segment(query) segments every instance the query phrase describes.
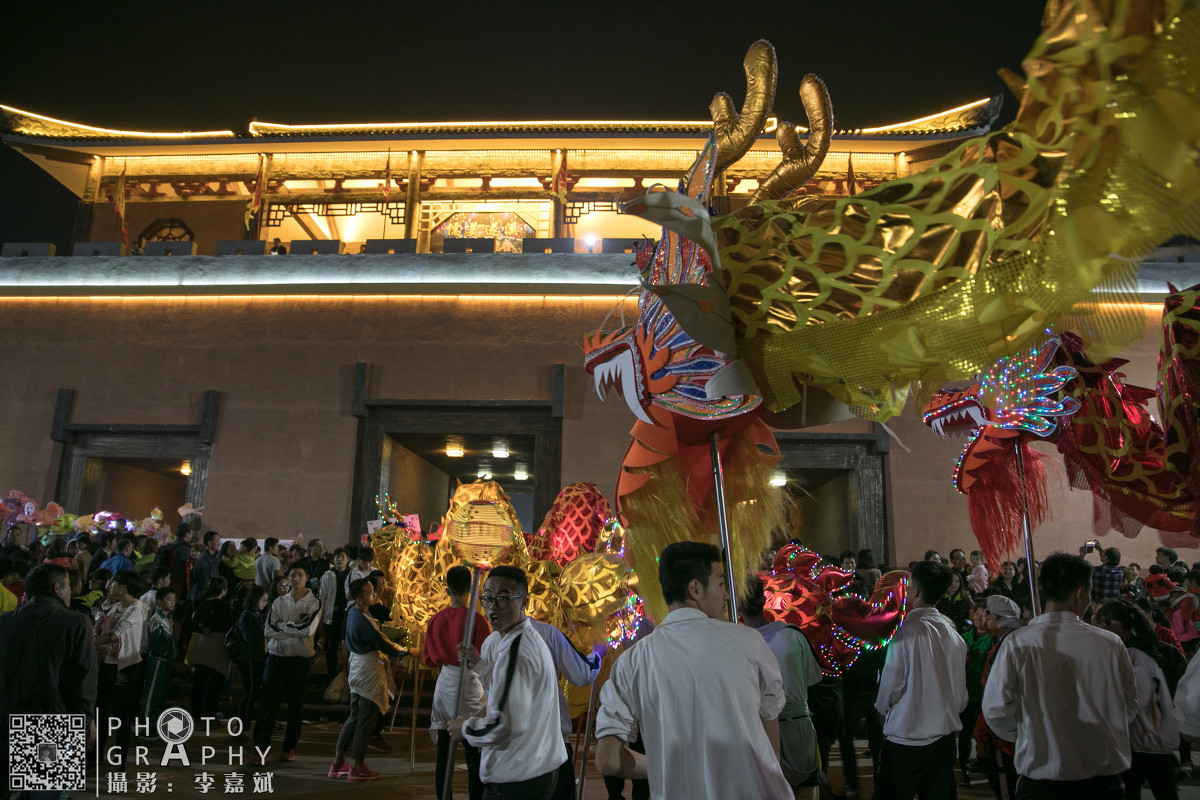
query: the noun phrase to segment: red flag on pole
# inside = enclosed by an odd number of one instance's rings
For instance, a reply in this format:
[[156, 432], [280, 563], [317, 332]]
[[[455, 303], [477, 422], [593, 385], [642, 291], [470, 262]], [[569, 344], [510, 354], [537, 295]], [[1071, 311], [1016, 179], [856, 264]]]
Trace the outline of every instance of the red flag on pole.
[[387, 159], [384, 176], [383, 191], [384, 201], [386, 202], [390, 201], [391, 181], [390, 154], [390, 148], [387, 154]]
[[848, 154], [848, 171], [847, 182], [848, 194], [852, 196], [856, 194], [856, 190], [855, 179], [852, 160], [852, 154]]
[[125, 194], [126, 170], [124, 166], [112, 195], [112, 199], [114, 210], [120, 226], [123, 244], [129, 241], [126, 219], [126, 212], [125, 208], [126, 202]]
[[567, 200], [567, 192], [568, 188], [567, 183], [568, 178], [567, 165], [567, 154], [564, 152], [557, 172], [551, 186], [551, 194], [557, 197], [561, 203], [566, 204]]
[[251, 227], [252, 221], [257, 219], [260, 213], [262, 205], [263, 187], [265, 176], [265, 156], [260, 154], [259, 166], [255, 182], [255, 187], [245, 213], [245, 225], [248, 232], [256, 232]]

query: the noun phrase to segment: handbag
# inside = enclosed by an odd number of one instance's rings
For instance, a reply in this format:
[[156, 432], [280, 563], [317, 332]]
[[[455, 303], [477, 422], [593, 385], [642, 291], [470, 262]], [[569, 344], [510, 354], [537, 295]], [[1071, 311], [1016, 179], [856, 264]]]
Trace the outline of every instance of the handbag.
[[[93, 628], [93, 634], [95, 639], [113, 632], [116, 625], [116, 616], [104, 614], [95, 621]], [[105, 644], [95, 644], [98, 658], [102, 660], [107, 657], [116, 657], [120, 650], [120, 640], [118, 636], [112, 641]]]
[[343, 668], [330, 683], [324, 692], [323, 697], [327, 702], [336, 703], [348, 703], [350, 698], [350, 691], [348, 681], [348, 671]]

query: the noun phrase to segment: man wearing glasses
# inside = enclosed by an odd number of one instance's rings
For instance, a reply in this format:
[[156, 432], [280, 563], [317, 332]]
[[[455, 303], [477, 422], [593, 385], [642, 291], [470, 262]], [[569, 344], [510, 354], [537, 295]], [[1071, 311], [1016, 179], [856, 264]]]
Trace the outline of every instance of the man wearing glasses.
[[484, 800], [548, 800], [554, 790], [556, 772], [567, 758], [559, 728], [556, 673], [549, 648], [533, 629], [531, 620], [525, 615], [528, 587], [526, 575], [520, 568], [504, 566], [491, 569], [479, 600], [493, 632], [483, 643], [482, 652], [460, 647], [460, 662], [469, 669], [474, 668], [487, 685], [487, 706], [483, 715], [469, 718], [459, 717], [446, 724], [452, 739], [463, 739], [482, 750], [480, 776], [485, 785]]

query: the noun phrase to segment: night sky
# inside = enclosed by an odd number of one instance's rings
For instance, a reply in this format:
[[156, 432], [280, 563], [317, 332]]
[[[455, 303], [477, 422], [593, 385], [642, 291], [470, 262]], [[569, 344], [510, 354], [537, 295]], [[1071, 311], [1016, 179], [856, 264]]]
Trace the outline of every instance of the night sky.
[[[217, 2], [6, 0], [0, 6], [0, 28], [6, 31], [0, 76], [0, 103], [63, 119], [111, 128], [162, 131], [229, 129], [244, 134], [251, 119], [290, 123], [555, 119], [704, 119], [713, 93], [725, 89], [740, 103], [744, 87], [741, 64], [746, 48], [759, 37], [773, 42], [780, 60], [775, 114], [804, 123], [796, 89], [807, 71], [824, 78], [831, 95], [839, 129], [899, 122], [1003, 92], [997, 69], [1017, 69], [1039, 30], [1042, 2], [1011, 0], [983, 4], [962, 0], [888, 1], [692, 2], [453, 2]], [[0, 241], [55, 241], [65, 253], [77, 198], [9, 147], [0, 147]], [[1016, 105], [1006, 96], [1006, 119]]]

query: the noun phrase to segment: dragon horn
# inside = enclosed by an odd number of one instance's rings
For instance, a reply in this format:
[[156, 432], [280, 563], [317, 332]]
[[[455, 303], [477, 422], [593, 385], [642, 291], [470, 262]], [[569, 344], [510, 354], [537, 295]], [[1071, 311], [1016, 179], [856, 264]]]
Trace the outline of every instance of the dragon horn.
[[833, 116], [831, 101], [827, 90], [820, 78], [810, 74], [802, 80], [799, 93], [810, 124], [809, 135], [806, 143], [802, 145], [795, 126], [787, 122], [780, 122], [777, 132], [777, 139], [784, 159], [760, 186], [751, 199], [751, 203], [783, 197], [803, 185], [817, 172], [829, 149]]
[[762, 129], [765, 120], [773, 105], [777, 74], [777, 65], [774, 47], [766, 40], [759, 40], [750, 47], [743, 62], [747, 83], [745, 99], [741, 114], [736, 112], [731, 97], [724, 91], [715, 95], [709, 107], [713, 122], [718, 151], [715, 173], [719, 173], [745, 155]]

